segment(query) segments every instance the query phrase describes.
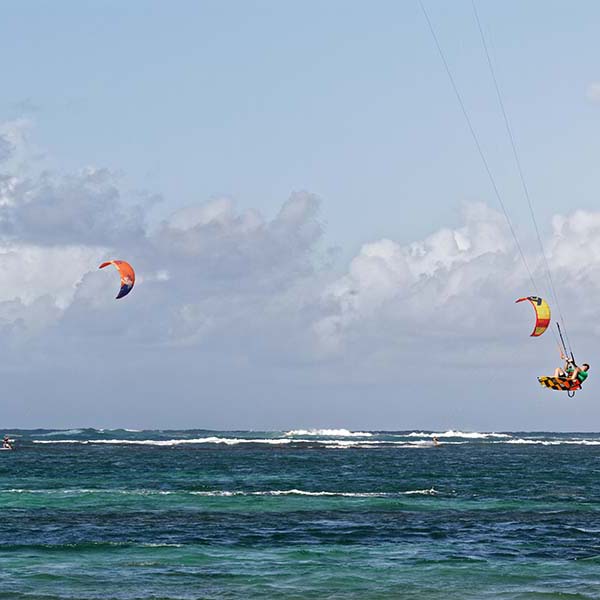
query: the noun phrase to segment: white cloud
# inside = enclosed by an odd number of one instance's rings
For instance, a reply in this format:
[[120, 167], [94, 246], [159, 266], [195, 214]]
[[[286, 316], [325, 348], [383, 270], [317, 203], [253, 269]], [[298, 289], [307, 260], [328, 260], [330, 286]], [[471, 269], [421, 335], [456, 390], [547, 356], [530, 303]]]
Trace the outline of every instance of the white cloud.
[[0, 205], [0, 232], [7, 238], [44, 244], [125, 244], [131, 238], [136, 238], [145, 236], [144, 209], [140, 206], [126, 207], [120, 197], [119, 189], [111, 173], [105, 170], [86, 169], [76, 175], [58, 176], [45, 172], [38, 176], [8, 178], [0, 189], [2, 201]]
[[187, 207], [176, 212], [169, 218], [166, 224], [169, 228], [184, 231], [188, 231], [195, 228], [210, 225], [221, 227], [233, 227], [242, 231], [251, 231], [261, 226], [262, 222], [261, 216], [252, 210], [240, 215], [236, 215], [234, 205], [230, 198], [218, 198], [208, 202]]
[[589, 84], [586, 94], [588, 100], [595, 103], [600, 102], [600, 83], [596, 82]]
[[387, 239], [364, 245], [360, 252], [351, 262], [348, 274], [331, 284], [324, 293], [332, 312], [314, 325], [324, 347], [332, 351], [344, 349], [344, 338], [354, 340], [359, 335], [377, 336], [377, 330], [385, 341], [391, 328], [399, 335], [414, 336], [418, 330], [423, 338], [438, 337], [442, 338], [470, 336], [488, 330], [488, 311], [496, 312], [493, 304], [506, 301], [506, 291], [521, 292], [528, 289], [522, 267], [515, 261], [514, 248], [501, 216], [495, 211], [481, 204], [467, 205], [464, 212], [465, 225], [457, 230], [441, 229], [423, 240], [404, 246]]
[[22, 175], [30, 170], [30, 166], [39, 158], [37, 149], [33, 146], [30, 140], [30, 133], [33, 127], [33, 123], [28, 119], [24, 118], [20, 118], [9, 121], [0, 123], [0, 180], [5, 177], [4, 173], [8, 173], [13, 176]]
[[[334, 269], [318, 268], [323, 232], [318, 219], [319, 199], [305, 192], [293, 194], [273, 219], [267, 220], [254, 210], [238, 212], [230, 199], [220, 198], [179, 210], [153, 230], [145, 225], [144, 206], [129, 208], [123, 205], [117, 181], [105, 170], [88, 169], [74, 176], [43, 175], [38, 178], [21, 179], [6, 188], [0, 230], [5, 232], [0, 247], [0, 302], [18, 302], [19, 311], [6, 307], [3, 318], [28, 324], [27, 309], [43, 299], [56, 309], [41, 313], [37, 307], [31, 321], [40, 332], [42, 315], [71, 337], [102, 334], [96, 320], [110, 319], [116, 329], [112, 334], [150, 345], [199, 345], [219, 351], [234, 344], [236, 353], [247, 356], [253, 362], [285, 356], [288, 362], [301, 364], [339, 358], [360, 348], [361, 356], [385, 353], [397, 359], [405, 353], [404, 339], [424, 350], [434, 340], [442, 355], [455, 340], [470, 340], [480, 350], [493, 339], [501, 345], [512, 325], [499, 329], [490, 314], [510, 321], [515, 297], [533, 293], [501, 214], [481, 203], [464, 206], [464, 225], [455, 229], [442, 228], [421, 240], [403, 245], [387, 238], [365, 244], [340, 278]], [[567, 217], [555, 216], [552, 239], [546, 243], [557, 271], [578, 281], [576, 296], [599, 286], [595, 271], [600, 268], [600, 214], [578, 212]], [[113, 297], [119, 284], [114, 273], [96, 271], [98, 262], [111, 257], [128, 259], [136, 266], [138, 277], [135, 292], [116, 309]], [[131, 319], [130, 305], [135, 305], [136, 319]], [[532, 256], [528, 259], [533, 266], [541, 262]]]
[[72, 302], [78, 284], [85, 273], [97, 267], [96, 261], [103, 249], [91, 246], [54, 246], [50, 247], [25, 244], [6, 243], [0, 246], [0, 301], [20, 300], [26, 307], [45, 296], [51, 297], [57, 308], [64, 309]]
[[[344, 273], [327, 262], [317, 196], [306, 192], [293, 193], [271, 220], [252, 210], [239, 211], [230, 199], [219, 198], [180, 209], [153, 229], [146, 224], [147, 205], [127, 205], [117, 179], [107, 170], [87, 169], [73, 175], [46, 173], [36, 176], [11, 170], [6, 160], [0, 184], [0, 352], [4, 371], [26, 361], [33, 374], [66, 366], [88, 378], [97, 364], [106, 364], [135, 374], [137, 407], [144, 405], [144, 397], [169, 382], [168, 392], [217, 394], [230, 384], [255, 382], [254, 394], [286, 395], [291, 385], [322, 384], [319, 394], [327, 394], [327, 385], [377, 385], [386, 380], [392, 386], [425, 361], [458, 385], [479, 368], [513, 368], [516, 345], [526, 349], [523, 360], [539, 360], [528, 340], [532, 315], [513, 303], [517, 297], [534, 293], [501, 214], [482, 203], [464, 206], [462, 226], [452, 229], [442, 227], [425, 238], [405, 245], [391, 239], [371, 240], [349, 263]], [[563, 307], [569, 307], [570, 332], [581, 339], [589, 339], [589, 331], [600, 334], [599, 310], [592, 300], [600, 290], [600, 212], [575, 211], [568, 216], [554, 216], [552, 234], [546, 243]], [[136, 287], [128, 297], [117, 302], [118, 276], [113, 270], [97, 271], [98, 263], [107, 258], [129, 259], [137, 270]], [[539, 282], [544, 279], [539, 255], [527, 257]], [[108, 382], [95, 382], [99, 390], [107, 390]], [[550, 340], [534, 348], [554, 348]]]

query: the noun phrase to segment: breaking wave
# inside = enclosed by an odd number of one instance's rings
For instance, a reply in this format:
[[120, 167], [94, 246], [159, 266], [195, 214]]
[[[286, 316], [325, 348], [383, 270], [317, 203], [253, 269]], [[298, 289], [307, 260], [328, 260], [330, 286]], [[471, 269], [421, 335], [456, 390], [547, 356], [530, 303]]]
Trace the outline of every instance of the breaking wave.
[[129, 432], [119, 435], [118, 430], [107, 430], [102, 434], [94, 435], [94, 430], [68, 430], [37, 433], [30, 438], [24, 437], [18, 440], [17, 449], [20, 444], [89, 445], [148, 447], [187, 447], [205, 445], [228, 447], [240, 445], [251, 445], [275, 448], [290, 447], [299, 448], [303, 447], [333, 449], [425, 449], [434, 447], [433, 438], [437, 437], [441, 447], [453, 447], [471, 444], [499, 444], [553, 446], [565, 445], [600, 446], [600, 435], [593, 433], [570, 433], [518, 432], [512, 433], [448, 431], [440, 432], [412, 431], [408, 432], [365, 432], [342, 429], [316, 429], [310, 430], [298, 429], [285, 432], [217, 432], [191, 431], [186, 438], [185, 432], [175, 431], [159, 431]]
[[319, 436], [326, 437], [324, 436], [335, 437], [371, 437], [374, 435], [369, 432], [355, 432], [345, 429], [299, 429], [286, 432], [284, 435], [289, 436]]
[[187, 490], [116, 489], [77, 488], [73, 489], [33, 489], [13, 488], [0, 490], [0, 494], [38, 494], [64, 496], [70, 496], [96, 494], [107, 495], [159, 496], [176, 495], [186, 495], [206, 497], [231, 497], [268, 496], [272, 497], [283, 496], [337, 497], [362, 498], [392, 498], [407, 495], [436, 495], [440, 493], [432, 487], [428, 489], [422, 489], [394, 492], [361, 492], [339, 491], [313, 491], [297, 489], [253, 491], [239, 490], [209, 490], [205, 491]]
[[407, 437], [421, 437], [454, 438], [479, 439], [496, 438], [511, 438], [512, 436], [508, 434], [491, 432], [484, 433], [478, 432], [466, 432], [451, 430], [437, 433], [435, 432], [412, 432], [407, 435]]
[[36, 434], [40, 437], [50, 437], [58, 435], [78, 435], [84, 432], [82, 429], [71, 429], [67, 430], [59, 430], [51, 431], [46, 433], [42, 433]]
[[591, 446], [600, 445], [600, 440], [573, 439], [569, 440], [552, 440], [530, 439], [524, 439], [521, 438], [517, 439], [513, 439], [501, 443], [514, 444], [539, 445], [553, 446], [554, 445], [584, 445]]
[[[303, 440], [296, 440], [276, 438], [231, 438], [210, 436], [212, 437], [186, 439], [186, 438], [163, 440], [141, 439], [106, 439], [72, 440], [67, 439], [55, 440], [33, 440], [33, 444], [97, 444], [120, 445], [138, 445], [161, 446], [172, 446], [188, 444], [218, 444], [233, 445], [245, 443], [256, 443], [272, 445], [282, 445]], [[309, 442], [312, 440], [305, 440]]]
[[[210, 436], [203, 438], [157, 440], [147, 439], [99, 439], [77, 440], [70, 439], [46, 440], [31, 440], [35, 444], [67, 444], [90, 445], [116, 445], [169, 447], [185, 445], [217, 444], [231, 446], [242, 444], [258, 444], [274, 446], [297, 444], [305, 444], [322, 446], [326, 448], [372, 448], [385, 447], [408, 448], [433, 448], [433, 443], [428, 440], [402, 441], [394, 440], [371, 440], [355, 439], [351, 440], [337, 439], [317, 439], [295, 438], [288, 437], [284, 438], [231, 438]], [[459, 441], [444, 442], [444, 445], [458, 445], [468, 443]]]

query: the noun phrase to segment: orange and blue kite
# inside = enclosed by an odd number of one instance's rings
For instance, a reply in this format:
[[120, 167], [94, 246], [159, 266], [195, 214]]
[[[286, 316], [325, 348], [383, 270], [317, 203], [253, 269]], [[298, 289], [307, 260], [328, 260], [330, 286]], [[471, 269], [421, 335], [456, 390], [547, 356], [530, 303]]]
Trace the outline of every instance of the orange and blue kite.
[[116, 267], [120, 275], [121, 281], [121, 287], [116, 299], [124, 298], [133, 288], [135, 281], [135, 273], [133, 268], [128, 262], [120, 260], [112, 260], [107, 262], [102, 263], [99, 267], [101, 269], [112, 264]]

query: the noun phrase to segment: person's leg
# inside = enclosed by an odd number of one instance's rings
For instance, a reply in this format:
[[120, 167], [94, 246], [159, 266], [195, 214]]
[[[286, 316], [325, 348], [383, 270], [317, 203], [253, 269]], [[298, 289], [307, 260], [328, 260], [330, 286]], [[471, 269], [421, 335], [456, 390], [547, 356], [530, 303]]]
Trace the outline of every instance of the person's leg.
[[578, 375], [581, 371], [582, 370], [578, 367], [575, 367], [573, 371], [570, 375], [570, 379], [572, 380], [576, 380], [578, 379]]
[[554, 377], [556, 378], [565, 376], [565, 373], [563, 369], [561, 368], [556, 368], [554, 373]]

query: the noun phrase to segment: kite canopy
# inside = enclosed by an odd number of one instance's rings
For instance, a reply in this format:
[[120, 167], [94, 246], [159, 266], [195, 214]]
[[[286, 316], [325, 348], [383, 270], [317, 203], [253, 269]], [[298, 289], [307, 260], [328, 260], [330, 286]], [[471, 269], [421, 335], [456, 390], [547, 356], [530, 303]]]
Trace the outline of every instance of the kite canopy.
[[515, 302], [518, 303], [527, 300], [530, 302], [534, 309], [536, 314], [536, 321], [533, 332], [531, 334], [532, 337], [537, 337], [542, 335], [546, 330], [550, 324], [551, 316], [550, 308], [547, 302], [541, 298], [536, 296], [518, 298]]
[[116, 299], [119, 299], [127, 295], [133, 288], [135, 281], [135, 273], [133, 268], [128, 262], [120, 260], [112, 260], [103, 263], [98, 267], [101, 269], [110, 265], [114, 265], [120, 274], [121, 280], [121, 287]]

